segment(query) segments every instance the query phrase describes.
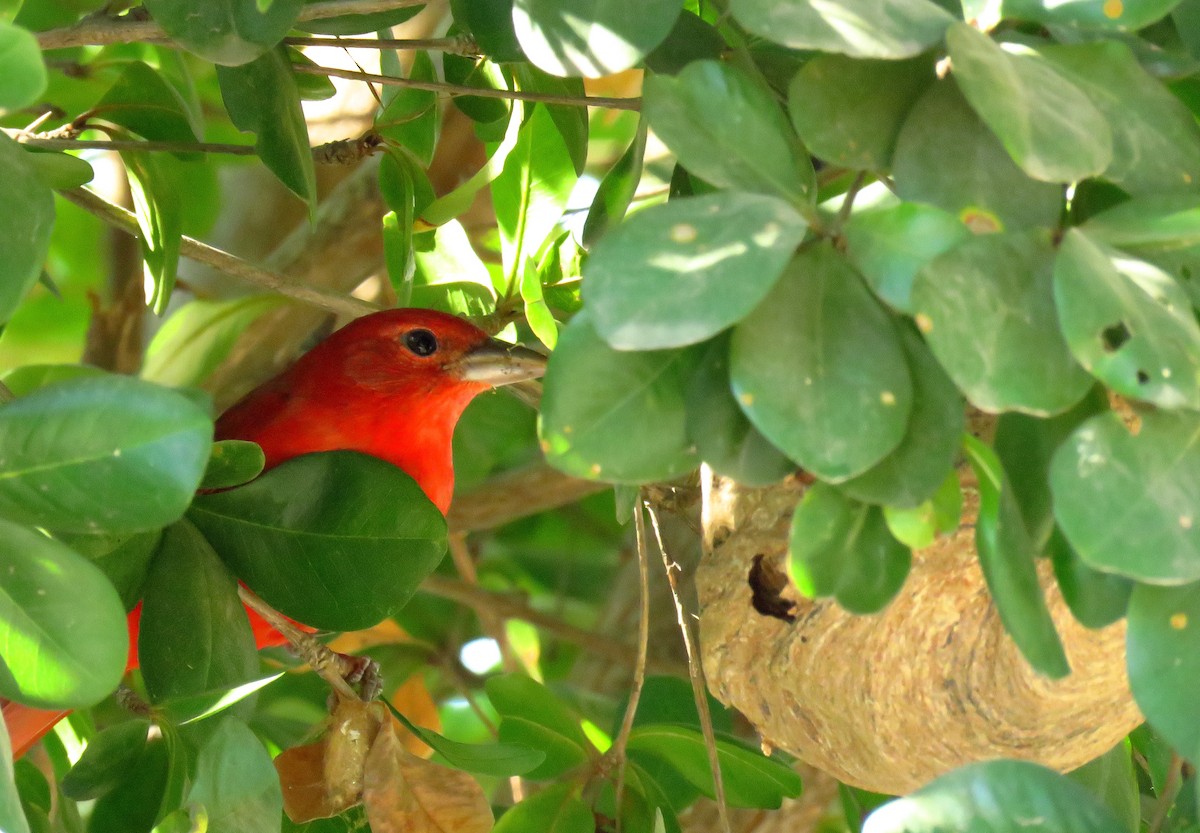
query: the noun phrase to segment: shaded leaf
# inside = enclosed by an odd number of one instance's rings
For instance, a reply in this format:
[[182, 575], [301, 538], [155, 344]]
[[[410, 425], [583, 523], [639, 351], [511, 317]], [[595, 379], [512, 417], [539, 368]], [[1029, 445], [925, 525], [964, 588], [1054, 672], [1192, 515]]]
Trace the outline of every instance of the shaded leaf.
[[1078, 26], [1091, 29], [1133, 31], [1144, 27], [1162, 18], [1178, 4], [1180, 0], [1122, 0], [1118, 3], [1086, 2], [1075, 2], [1063, 3], [1050, 0], [1002, 0], [1001, 9], [1002, 16], [1046, 24]]
[[[201, 128], [193, 119], [187, 104], [176, 89], [159, 73], [140, 60], [128, 63], [117, 79], [92, 110], [93, 114], [104, 120], [120, 126], [148, 140], [190, 143], [200, 141], [202, 134]], [[198, 154], [178, 154], [182, 157], [198, 158]]]
[[135, 719], [108, 727], [90, 739], [82, 755], [60, 782], [64, 795], [78, 801], [98, 798], [114, 788], [125, 778], [145, 747], [150, 724], [146, 719]]
[[201, 748], [196, 760], [194, 780], [187, 797], [189, 801], [203, 805], [207, 813], [207, 830], [211, 833], [242, 833], [249, 830], [269, 830], [278, 826], [283, 807], [279, 782], [269, 754], [255, 735], [245, 724], [233, 717], [226, 717]]
[[50, 244], [50, 236], [55, 217], [55, 206], [50, 188], [39, 177], [35, 163], [30, 161], [30, 155], [6, 135], [0, 135], [0, 180], [6, 185], [6, 198], [0, 201], [0, 250], [5, 254], [0, 260], [0, 325], [7, 323], [24, 296], [39, 279]]
[[507, 745], [523, 746], [541, 753], [544, 759], [535, 767], [524, 773], [524, 777], [533, 780], [548, 780], [556, 778], [587, 763], [589, 759], [588, 750], [590, 746], [581, 745], [575, 738], [564, 735], [534, 720], [512, 715], [503, 718], [500, 724], [498, 736], [500, 741]]
[[[29, 154], [28, 159], [40, 180], [47, 186], [55, 190], [65, 190], [79, 187], [91, 181], [95, 175], [91, 165], [85, 160], [64, 152], [35, 152]], [[39, 279], [45, 282], [49, 280], [48, 274], [43, 272]], [[57, 293], [52, 283], [47, 286]]]
[[183, 221], [178, 170], [169, 158], [149, 153], [125, 151], [121, 154], [128, 176], [128, 181], [140, 232], [139, 237], [143, 259], [143, 271], [152, 291], [146, 303], [159, 315], [165, 312], [175, 285], [180, 253]]
[[1147, 584], [1136, 584], [1130, 599], [1128, 614], [1127, 649], [1130, 686], [1138, 706], [1156, 731], [1180, 751], [1200, 748], [1200, 724], [1194, 692], [1200, 676], [1200, 585], [1193, 583], [1175, 587], [1157, 587]]
[[47, 85], [47, 71], [37, 40], [33, 34], [21, 27], [5, 21], [0, 21], [0, 109], [11, 111], [19, 110], [35, 103], [43, 94]]
[[244, 484], [258, 476], [263, 471], [265, 464], [265, 456], [260, 446], [253, 442], [237, 440], [223, 440], [214, 443], [210, 457], [200, 486], [201, 490], [212, 490], [225, 489]]
[[21, 808], [21, 801], [14, 781], [13, 752], [10, 739], [4, 721], [0, 719], [0, 828], [10, 833], [30, 833], [27, 819]]
[[525, 833], [536, 830], [540, 833], [594, 833], [596, 825], [592, 810], [577, 797], [577, 789], [574, 784], [565, 783], [551, 786], [511, 807], [497, 822], [492, 833]]
[[1057, 583], [1064, 599], [1076, 620], [1088, 628], [1097, 629], [1106, 627], [1125, 617], [1135, 583], [1126, 577], [1096, 570], [1083, 561], [1061, 532], [1056, 529], [1048, 544]]
[[[375, 117], [374, 130], [382, 136], [402, 146], [417, 160], [427, 167], [431, 163], [440, 125], [440, 114], [436, 92], [408, 87], [392, 87], [385, 95], [385, 105]], [[419, 51], [414, 54], [411, 67], [407, 77], [412, 80], [425, 81], [436, 81], [436, 72], [428, 52]]]
[[198, 5], [188, 0], [148, 0], [146, 7], [155, 21], [174, 39], [187, 49], [213, 63], [229, 66], [244, 64], [257, 58], [279, 43], [295, 22], [304, 4], [304, 0], [273, 0], [268, 10], [259, 9], [258, 4], [232, 0], [210, 0]]
[[274, 295], [253, 295], [221, 301], [199, 299], [190, 301], [173, 312], [151, 339], [141, 373], [143, 378], [172, 387], [199, 387], [229, 354], [240, 335], [263, 314], [280, 306], [284, 299]]
[[642, 175], [644, 154], [648, 132], [645, 120], [641, 120], [629, 147], [604, 175], [598, 186], [582, 230], [582, 243], [589, 249], [613, 227], [622, 221], [631, 203]]

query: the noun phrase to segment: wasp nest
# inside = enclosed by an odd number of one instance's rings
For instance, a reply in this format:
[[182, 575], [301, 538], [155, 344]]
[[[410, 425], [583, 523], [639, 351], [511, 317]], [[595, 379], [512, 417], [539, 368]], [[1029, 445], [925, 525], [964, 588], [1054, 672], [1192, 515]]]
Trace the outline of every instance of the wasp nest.
[[698, 571], [703, 661], [712, 693], [747, 716], [768, 744], [788, 751], [849, 784], [888, 794], [902, 794], [961, 764], [1000, 756], [1032, 760], [1065, 772], [1107, 751], [1142, 721], [1125, 677], [1124, 622], [1095, 632], [1075, 622], [1044, 563], [1041, 581], [1073, 673], [1055, 682], [1032, 670], [1006, 633], [986, 588], [974, 550], [974, 523], [979, 496], [964, 476], [964, 516], [957, 532], [914, 554], [912, 572], [900, 593], [884, 611], [871, 617], [848, 614], [832, 600], [808, 601], [787, 587], [784, 570], [790, 519], [805, 486], [796, 478], [766, 489], [752, 489], [718, 478], [707, 484], [704, 518], [705, 554]]

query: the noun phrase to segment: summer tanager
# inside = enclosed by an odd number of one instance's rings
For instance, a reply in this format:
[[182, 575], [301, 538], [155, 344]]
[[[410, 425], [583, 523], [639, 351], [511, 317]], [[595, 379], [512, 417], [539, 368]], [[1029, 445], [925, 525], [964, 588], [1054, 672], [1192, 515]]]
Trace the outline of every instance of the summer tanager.
[[[480, 328], [453, 316], [428, 310], [394, 309], [359, 318], [327, 338], [281, 374], [257, 388], [227, 410], [216, 422], [215, 438], [251, 440], [263, 447], [267, 469], [304, 453], [351, 449], [383, 459], [408, 473], [443, 514], [448, 510], [453, 491], [452, 434], [458, 419], [473, 397], [489, 388], [538, 377], [544, 368], [544, 359], [536, 352], [489, 338]], [[3, 711], [16, 759], [68, 712], [39, 710], [4, 701]], [[248, 611], [258, 648], [282, 644], [287, 640], [252, 611]], [[140, 605], [128, 615], [130, 650], [128, 670], [138, 666], [137, 645]]]

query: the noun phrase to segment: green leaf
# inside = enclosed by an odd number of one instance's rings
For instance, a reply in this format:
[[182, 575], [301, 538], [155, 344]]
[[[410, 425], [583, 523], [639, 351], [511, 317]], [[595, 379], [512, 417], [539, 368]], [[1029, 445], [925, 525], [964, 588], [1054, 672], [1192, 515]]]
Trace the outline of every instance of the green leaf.
[[1135, 253], [1152, 253], [1187, 249], [1200, 245], [1200, 202], [1193, 193], [1158, 194], [1126, 200], [1089, 218], [1079, 229], [1093, 241]]
[[905, 509], [888, 506], [883, 507], [884, 517], [889, 530], [897, 540], [913, 549], [918, 549], [931, 546], [940, 535], [950, 534], [958, 529], [962, 506], [962, 495], [957, 470], [950, 472], [931, 498], [910, 509]]
[[918, 270], [938, 256], [970, 238], [970, 232], [954, 215], [930, 205], [905, 202], [896, 206], [854, 214], [845, 227], [848, 258], [861, 273], [879, 298], [896, 310], [911, 314], [915, 312], [911, 299], [912, 287]]
[[155, 704], [154, 712], [161, 725], [164, 720], [177, 726], [182, 726], [200, 721], [221, 713], [255, 694], [259, 691], [282, 677], [286, 672], [281, 672], [243, 682], [237, 685], [223, 684], [219, 687], [198, 693], [176, 697]]
[[582, 243], [589, 249], [624, 218], [635, 194], [642, 175], [645, 150], [648, 131], [645, 119], [639, 121], [637, 130], [629, 147], [601, 179], [582, 230]]
[[255, 735], [245, 724], [233, 717], [225, 717], [216, 731], [202, 746], [197, 757], [195, 775], [187, 799], [206, 808], [208, 833], [243, 833], [249, 831], [278, 829], [283, 808], [283, 799], [279, 780], [270, 755]]
[[731, 348], [731, 376], [734, 393], [753, 424], [789, 457], [825, 481], [840, 482], [868, 470], [898, 446], [905, 433], [912, 406], [912, 383], [897, 324], [876, 302], [853, 269], [831, 246], [821, 245], [799, 255], [757, 309], [735, 328]]
[[[440, 113], [436, 92], [408, 87], [391, 87], [393, 93], [385, 99], [385, 105], [375, 118], [374, 129], [383, 137], [402, 146], [416, 159], [426, 166], [431, 163], [437, 139], [440, 122]], [[414, 54], [408, 79], [420, 81], [436, 81], [436, 73], [428, 53], [419, 51]]]
[[546, 759], [545, 753], [525, 745], [504, 743], [471, 744], [454, 741], [428, 729], [414, 725], [399, 711], [392, 709], [392, 713], [409, 730], [427, 744], [451, 766], [468, 772], [505, 777], [530, 773]]
[[153, 289], [146, 303], [159, 315], [165, 312], [175, 285], [180, 253], [182, 232], [182, 207], [180, 201], [180, 185], [177, 168], [164, 156], [147, 153], [126, 151], [121, 154], [126, 170], [139, 228], [144, 272]]
[[1076, 620], [1088, 628], [1099, 629], [1114, 623], [1125, 617], [1135, 583], [1126, 577], [1096, 570], [1083, 561], [1060, 530], [1056, 529], [1048, 544], [1057, 583], [1064, 599]]
[[150, 831], [157, 821], [167, 787], [170, 763], [166, 741], [160, 738], [152, 738], [147, 743], [123, 780], [111, 791], [96, 801], [88, 825], [88, 831]]
[[489, 700], [502, 718], [517, 717], [535, 723], [568, 740], [583, 749], [590, 749], [591, 745], [582, 729], [580, 716], [543, 685], [522, 674], [511, 673], [491, 677], [484, 683]]
[[696, 445], [698, 455], [717, 473], [749, 486], [764, 486], [777, 482], [795, 470], [796, 466], [752, 425], [739, 406], [730, 388], [729, 361], [729, 338], [723, 335], [713, 340], [707, 347], [688, 388], [687, 397], [687, 432]]
[[964, 449], [977, 477], [980, 504], [976, 528], [975, 543], [985, 580], [1004, 627], [1030, 665], [1042, 674], [1052, 679], [1061, 679], [1070, 673], [1070, 667], [1045, 601], [1039, 581], [1033, 546], [1001, 465], [992, 450], [969, 434], [964, 436]]
[[26, 29], [0, 20], [0, 110], [16, 111], [35, 104], [45, 91], [47, 84], [47, 72], [37, 39]]
[[512, 14], [513, 0], [450, 0], [450, 6], [455, 24], [464, 28], [475, 40], [483, 54], [497, 62], [517, 62], [526, 60], [515, 35]]
[[1135, 585], [1128, 611], [1127, 656], [1130, 686], [1137, 704], [1155, 730], [1179, 750], [1200, 749], [1200, 723], [1197, 719], [1196, 699], [1192, 695], [1200, 676], [1200, 585], [1193, 583], [1177, 587], [1157, 587], [1146, 584]]
[[1140, 29], [1162, 18], [1178, 4], [1180, 0], [1121, 0], [1117, 2], [1055, 2], [1051, 0], [1003, 0], [1000, 13], [1005, 17], [1051, 25], [1077, 26], [1087, 29], [1130, 31]]
[[679, 199], [638, 212], [609, 233], [597, 245], [585, 264], [585, 301], [598, 331], [612, 346], [622, 350], [676, 347], [703, 341], [746, 317], [772, 289], [806, 231], [806, 223], [787, 203], [767, 195], [724, 191], [712, 195]]
[[368, 627], [398, 611], [440, 560], [446, 549], [445, 520], [409, 475], [386, 462], [354, 452], [330, 452], [293, 458], [239, 489], [197, 497], [189, 516], [225, 561], [266, 602], [292, 618], [320, 629], [351, 630]]
[[864, 60], [826, 54], [817, 56], [805, 64], [789, 85], [788, 100], [792, 122], [810, 152], [825, 161], [838, 166], [879, 171], [888, 170], [902, 124], [915, 103], [935, 79], [933, 62], [927, 55], [906, 61]]
[[6, 197], [0, 201], [0, 250], [5, 254], [0, 260], [0, 325], [6, 324], [27, 292], [39, 280], [50, 243], [50, 236], [55, 217], [55, 206], [50, 188], [42, 181], [30, 156], [6, 135], [0, 135], [0, 181], [4, 181]]
[[56, 531], [55, 536], [102, 570], [117, 590], [126, 610], [131, 610], [141, 598], [141, 589], [151, 558], [157, 550], [161, 537], [161, 530], [156, 528], [145, 532], [118, 534], [70, 534]]
[[231, 351], [239, 336], [262, 315], [280, 306], [285, 301], [278, 295], [252, 295], [228, 300], [192, 300], [175, 310], [155, 334], [149, 345], [141, 373], [143, 378], [171, 387], [194, 387], [202, 384]]
[[91, 706], [115, 690], [124, 672], [128, 648], [124, 609], [112, 585], [98, 568], [64, 545], [32, 530], [0, 519], [0, 572], [5, 578], [0, 597], [0, 696], [42, 709]]
[[[716, 741], [717, 753], [727, 801], [730, 807], [778, 808], [784, 798], [799, 796], [802, 786], [800, 776], [785, 764], [767, 757], [732, 740], [717, 736]], [[627, 747], [630, 753], [639, 753], [665, 759], [689, 781], [711, 799], [714, 795], [714, 784], [704, 737], [699, 730], [685, 726], [654, 724], [637, 727], [631, 732]]]
[[256, 133], [256, 151], [266, 166], [292, 191], [309, 205], [310, 215], [315, 212], [316, 190], [314, 165], [307, 128], [290, 62], [282, 49], [273, 49], [244, 66], [216, 68], [223, 101], [233, 123], [240, 131]]
[[810, 598], [833, 596], [844, 609], [857, 614], [871, 614], [883, 609], [903, 585], [911, 565], [911, 551], [891, 535], [880, 507], [859, 503], [843, 495], [835, 487], [819, 482], [809, 488], [795, 511], [791, 525], [788, 570], [789, 576], [801, 593]]
[[[1147, 72], [1125, 44], [1111, 41], [1100, 41], [1092, 43], [1048, 46], [1041, 53], [1047, 61], [1082, 90], [1106, 118], [1113, 137], [1113, 159], [1102, 175], [1133, 195], [1149, 195], [1168, 190], [1193, 190], [1200, 177], [1200, 128], [1186, 106], [1156, 78]], [[1121, 8], [1127, 9], [1138, 0], [1122, 0]], [[1093, 4], [1067, 4], [1077, 6]]]
[[589, 747], [581, 746], [573, 740], [532, 720], [509, 715], [501, 721], [498, 732], [499, 741], [504, 744], [521, 746], [541, 753], [543, 760], [535, 767], [524, 773], [525, 778], [536, 781], [554, 779], [587, 763], [589, 759], [588, 751]]
[[[159, 73], [140, 60], [128, 63], [118, 78], [91, 111], [95, 116], [122, 127], [148, 140], [188, 143], [199, 141], [202, 135], [202, 127], [194, 121], [187, 105], [177, 90]], [[198, 158], [199, 154], [178, 154], [182, 157]]]
[[9, 833], [31, 833], [15, 784], [13, 754], [11, 743], [4, 721], [0, 718], [0, 828]]
[[1081, 425], [1056, 452], [1049, 472], [1055, 516], [1064, 534], [1083, 560], [1092, 568], [1155, 584], [1180, 584], [1200, 579], [1200, 524], [1195, 523], [1200, 497], [1200, 418], [1195, 413], [1152, 411], [1140, 415], [1140, 429], [1135, 436], [1118, 415], [1110, 412], [1096, 416]]
[[618, 352], [601, 340], [587, 315], [580, 313], [562, 332], [546, 373], [539, 431], [547, 460], [556, 467], [577, 477], [632, 483], [671, 479], [693, 469], [697, 462], [686, 432], [685, 390], [695, 358], [695, 352], [681, 349], [639, 352]]
[[265, 464], [265, 454], [259, 445], [255, 442], [236, 440], [223, 440], [215, 442], [200, 486], [201, 490], [215, 490], [226, 489], [241, 485], [254, 479], [263, 471]]
[[596, 77], [612, 74], [633, 67], [667, 36], [680, 12], [679, 0], [514, 0], [512, 14], [515, 33], [522, 50], [533, 64], [554, 75]]
[[90, 739], [82, 755], [67, 774], [62, 778], [61, 786], [63, 794], [77, 801], [81, 801], [98, 798], [112, 790], [125, 779], [146, 746], [147, 734], [150, 729], [149, 720], [135, 719], [108, 727]]
[[[27, 160], [32, 166], [40, 180], [47, 186], [55, 190], [65, 190], [80, 187], [94, 179], [94, 171], [91, 165], [85, 160], [65, 152], [30, 152]], [[42, 280], [46, 279], [45, 272]]]
[[938, 43], [954, 18], [930, 0], [842, 0], [837, 3], [824, 3], [817, 0], [795, 0], [786, 4], [770, 0], [734, 0], [731, 7], [734, 17], [750, 31], [769, 40], [794, 49], [808, 49], [846, 54], [853, 57], [897, 59], [911, 57]]
[[[718, 187], [752, 191], [775, 196], [797, 205], [807, 205], [816, 190], [812, 164], [795, 139], [788, 121], [768, 87], [733, 66], [715, 61], [699, 61], [688, 65], [676, 77], [652, 75], [645, 80], [643, 111], [650, 127], [691, 173]], [[713, 113], [722, 113], [721, 118], [713, 118]]]
[[1112, 135], [1105, 117], [1091, 102], [1089, 97], [1031, 48], [1014, 44], [997, 44], [988, 35], [965, 23], [954, 23], [945, 34], [956, 82], [973, 108], [999, 138], [1015, 162], [1033, 179], [1051, 182], [1073, 182], [1104, 172], [1112, 159]]
[[953, 81], [937, 81], [913, 108], [899, 135], [893, 161], [893, 172], [898, 196], [907, 201], [928, 203], [953, 213], [970, 228], [985, 231], [1057, 225], [1063, 204], [1063, 191], [1060, 186], [1031, 179], [1012, 160], [1001, 143], [971, 109]]
[[1075, 229], [1068, 232], [1061, 246], [1054, 272], [1054, 294], [1062, 329], [1074, 355], [1083, 366], [1115, 392], [1167, 408], [1200, 408], [1200, 332], [1187, 293], [1167, 274], [1153, 266], [1097, 244], [1085, 232]]
[[576, 796], [577, 788], [575, 784], [565, 783], [551, 786], [529, 797], [515, 805], [501, 816], [493, 829], [493, 833], [529, 833], [534, 830], [540, 833], [595, 833], [596, 822], [591, 808]]
[[536, 105], [519, 132], [517, 142], [505, 160], [503, 168], [492, 184], [492, 197], [500, 238], [504, 271], [510, 286], [517, 286], [529, 259], [534, 257], [561, 218], [577, 176], [563, 139], [547, 109]]
[[234, 578], [199, 531], [186, 520], [168, 527], [146, 577], [140, 623], [138, 653], [147, 691], [153, 703], [234, 685], [255, 676], [258, 667], [253, 634], [238, 595]]
[[183, 514], [200, 480], [211, 449], [212, 423], [208, 415], [184, 395], [138, 380], [115, 375], [57, 383], [0, 407], [0, 516], [68, 532], [124, 532], [151, 529], [173, 522]]
[[1128, 739], [1124, 739], [1106, 753], [1068, 773], [1068, 777], [1102, 799], [1127, 832], [1139, 830], [1141, 815], [1141, 801], [1137, 775], [1131, 751], [1132, 747]]
[[146, 7], [155, 21], [175, 40], [186, 49], [213, 63], [228, 66], [245, 64], [261, 56], [278, 44], [296, 21], [304, 4], [304, 0], [273, 0], [269, 9], [262, 11], [256, 3], [239, 0], [210, 0], [198, 5], [188, 0], [147, 0]]
[[[554, 104], [543, 102], [540, 106], [548, 111], [571, 159], [576, 177], [583, 174], [587, 160], [589, 137], [589, 120], [587, 107], [582, 105]], [[513, 67], [518, 89], [566, 99], [582, 99], [586, 94], [583, 80], [578, 78], [560, 78], [548, 74], [523, 61]]]
[[985, 411], [1016, 410], [1041, 416], [1067, 410], [1087, 393], [1093, 382], [1070, 354], [1057, 320], [1053, 285], [1054, 247], [1046, 230], [1020, 233], [979, 235], [940, 255], [918, 272], [911, 294], [917, 322], [935, 356], [972, 403]]
[[891, 801], [872, 813], [863, 826], [863, 833], [940, 833], [951, 830], [973, 833], [1013, 833], [1085, 831], [1089, 833], [1128, 833], [1096, 796], [1068, 777], [1031, 762], [1012, 760], [994, 760], [961, 767], [936, 779], [909, 796]]
[[298, 22], [294, 28], [314, 34], [339, 35], [355, 35], [378, 32], [406, 22], [422, 10], [423, 6], [414, 5], [374, 13], [346, 14], [328, 18], [316, 19]]
[[452, 191], [435, 200], [420, 212], [422, 219], [431, 226], [440, 226], [457, 217], [467, 210], [474, 202], [479, 191], [493, 181], [501, 172], [508, 156], [517, 145], [523, 120], [523, 109], [518, 102], [514, 104], [505, 133], [501, 141], [494, 149], [486, 164], [467, 180], [459, 185]]
[[908, 327], [901, 329], [901, 337], [913, 382], [913, 404], [906, 432], [899, 445], [880, 462], [867, 471], [840, 484], [839, 489], [856, 500], [902, 508], [915, 507], [932, 496], [953, 469], [965, 421], [965, 404], [956, 387], [917, 334]]

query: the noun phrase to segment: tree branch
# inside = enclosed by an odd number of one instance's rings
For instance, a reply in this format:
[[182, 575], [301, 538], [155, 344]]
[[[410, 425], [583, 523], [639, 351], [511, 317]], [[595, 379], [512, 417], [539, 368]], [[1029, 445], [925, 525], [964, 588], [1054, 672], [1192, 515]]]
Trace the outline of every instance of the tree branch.
[[[155, 22], [132, 14], [119, 17], [105, 16], [88, 16], [72, 26], [35, 33], [42, 50], [58, 49], [77, 46], [162, 41], [170, 41], [166, 32]], [[305, 5], [298, 18], [299, 22], [325, 19], [351, 14], [368, 14], [410, 7], [425, 5], [428, 0], [326, 0]]]
[[596, 493], [611, 488], [610, 484], [583, 480], [563, 474], [543, 463], [537, 463], [527, 467], [510, 471], [494, 477], [454, 501], [448, 515], [449, 528], [454, 532], [466, 532], [492, 529], [517, 519], [570, 504]]
[[[377, 305], [351, 297], [334, 294], [292, 283], [283, 275], [270, 271], [188, 236], [183, 236], [181, 242], [181, 254], [252, 284], [303, 303], [336, 313], [360, 316], [379, 309]], [[123, 208], [105, 200], [90, 190], [79, 188], [60, 192], [64, 198], [95, 215], [109, 224], [136, 236], [141, 234], [135, 215]]]
[[467, 57], [479, 57], [481, 54], [477, 45], [472, 40], [462, 37], [433, 38], [417, 39], [362, 38], [337, 36], [327, 37], [290, 36], [283, 39], [285, 44], [295, 46], [313, 46], [387, 50], [429, 50]]
[[[60, 151], [88, 149], [119, 151], [190, 153], [208, 153], [250, 156], [258, 155], [258, 149], [252, 145], [220, 143], [136, 140], [88, 140], [57, 136], [38, 135], [15, 129], [0, 129], [4, 133], [19, 143], [35, 148]], [[385, 140], [372, 130], [357, 138], [332, 141], [310, 148], [315, 162], [323, 164], [352, 164], [378, 152]], [[90, 128], [85, 126], [71, 132], [76, 133]]]

